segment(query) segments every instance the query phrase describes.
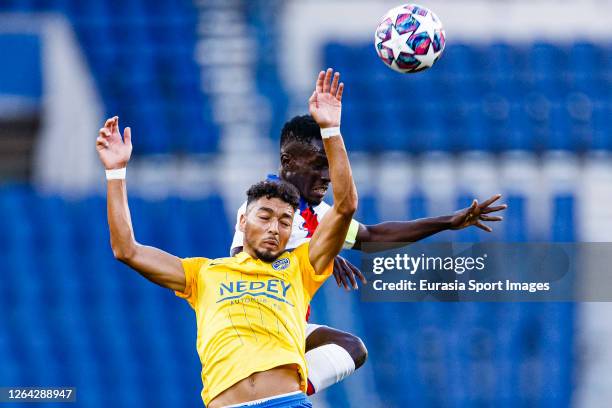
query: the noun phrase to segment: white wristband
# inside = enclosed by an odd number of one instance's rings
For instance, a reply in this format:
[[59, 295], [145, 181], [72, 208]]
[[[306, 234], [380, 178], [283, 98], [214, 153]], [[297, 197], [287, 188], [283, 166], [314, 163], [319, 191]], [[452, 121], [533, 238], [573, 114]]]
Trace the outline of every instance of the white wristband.
[[125, 168], [116, 169], [106, 170], [106, 179], [109, 180], [122, 180], [126, 178], [126, 168], [124, 167]]
[[322, 138], [325, 139], [335, 136], [339, 136], [340, 134], [340, 127], [338, 126], [339, 127], [322, 128], [320, 129]]

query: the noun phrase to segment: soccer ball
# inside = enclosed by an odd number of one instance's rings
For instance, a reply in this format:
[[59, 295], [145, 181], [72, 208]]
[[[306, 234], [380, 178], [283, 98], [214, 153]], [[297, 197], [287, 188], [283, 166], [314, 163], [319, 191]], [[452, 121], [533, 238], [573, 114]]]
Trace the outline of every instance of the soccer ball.
[[393, 8], [384, 15], [376, 30], [374, 42], [378, 57], [390, 68], [401, 73], [412, 73], [421, 71], [430, 67], [440, 58], [445, 46], [445, 33], [441, 22], [434, 13], [425, 7], [411, 4]]

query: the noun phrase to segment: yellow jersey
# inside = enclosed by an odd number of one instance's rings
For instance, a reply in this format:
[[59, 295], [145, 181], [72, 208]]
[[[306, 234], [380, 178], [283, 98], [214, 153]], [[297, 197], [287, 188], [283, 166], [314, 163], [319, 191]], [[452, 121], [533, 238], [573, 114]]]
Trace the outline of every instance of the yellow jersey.
[[267, 263], [242, 252], [233, 257], [213, 259], [201, 258], [190, 258], [182, 259], [186, 280], [185, 292], [175, 292], [177, 296], [184, 298], [195, 311], [197, 326], [197, 349], [202, 366], [201, 378], [203, 383], [202, 398], [206, 405], [219, 394], [241, 380], [256, 372], [265, 371], [281, 365], [296, 364], [300, 374], [302, 391], [307, 392], [307, 372], [305, 356], [305, 317], [308, 305], [321, 284], [333, 273], [333, 261], [319, 276], [315, 272], [308, 257], [309, 241], [290, 252], [286, 251], [272, 263]]

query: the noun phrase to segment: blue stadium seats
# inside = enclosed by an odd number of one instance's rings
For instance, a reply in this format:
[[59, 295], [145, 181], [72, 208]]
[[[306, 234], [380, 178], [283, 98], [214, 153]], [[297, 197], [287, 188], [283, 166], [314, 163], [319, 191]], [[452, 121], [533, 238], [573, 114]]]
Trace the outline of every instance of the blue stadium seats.
[[408, 205], [408, 215], [409, 219], [414, 219], [423, 218], [427, 216], [427, 201], [424, 195], [420, 191], [415, 191], [409, 196]]
[[[77, 201], [67, 201], [55, 196], [41, 196], [25, 186], [5, 186], [0, 189], [0, 209], [13, 216], [0, 219], [2, 230], [11, 232], [0, 236], [0, 258], [5, 266], [5, 273], [0, 283], [0, 310], [11, 310], [0, 315], [0, 382], [8, 384], [74, 385], [78, 387], [80, 404], [90, 407], [115, 406], [182, 406], [199, 404], [199, 365], [195, 349], [195, 319], [192, 311], [172, 294], [154, 286], [112, 258], [105, 216], [105, 200], [99, 196]], [[230, 230], [220, 198], [212, 198], [188, 202], [175, 199], [151, 203], [136, 198], [131, 201], [135, 227], [141, 241], [187, 255], [225, 255], [229, 246]], [[184, 335], [179, 339], [169, 334], [177, 331]], [[188, 393], [174, 391], [179, 389], [188, 389]], [[113, 388], [113, 393], [103, 392]]]
[[[190, 2], [157, 1], [145, 2], [139, 0], [117, 1], [17, 0], [0, 3], [0, 12], [63, 12], [74, 28], [96, 81], [108, 115], [120, 115], [123, 125], [132, 127], [141, 134], [147, 135], [134, 148], [135, 155], [175, 153], [213, 153], [217, 151], [219, 134], [217, 126], [206, 113], [210, 110], [208, 99], [201, 90], [200, 71], [193, 56], [195, 52], [197, 15], [194, 5]], [[11, 64], [0, 77], [0, 92], [11, 90], [1, 88], [21, 86], [21, 81], [11, 80], [5, 85], [1, 79], [9, 80], [11, 70], [21, 65]], [[40, 70], [40, 58], [36, 57], [20, 70], [32, 71], [26, 78], [41, 78], [34, 73]], [[30, 80], [23, 91], [39, 97], [41, 93], [40, 81]], [[39, 50], [34, 46], [20, 46], [20, 53], [29, 58]], [[2, 35], [0, 39], [0, 49], [6, 40], [15, 36]]]
[[544, 42], [522, 45], [495, 43], [485, 46], [455, 43], [448, 45], [442, 58], [432, 69], [415, 75], [399, 75], [389, 70], [373, 56], [372, 46], [331, 43], [324, 48], [324, 63], [340, 70], [348, 83], [345, 106], [347, 114], [343, 126], [357, 139], [348, 141], [350, 150], [378, 152], [388, 150], [398, 150], [413, 153], [435, 150], [454, 152], [477, 150], [496, 152], [511, 150], [543, 151], [550, 150], [570, 150], [579, 152], [611, 149], [610, 117], [609, 52], [602, 44], [579, 42], [566, 46]]
[[[364, 331], [360, 334], [369, 349], [369, 363], [376, 374], [376, 389], [384, 406], [494, 406], [511, 407], [523, 405], [564, 406], [570, 401], [573, 333], [573, 306], [569, 304], [487, 303], [418, 303], [362, 303], [360, 312]], [[512, 195], [506, 200], [509, 205], [503, 226], [506, 241], [525, 242], [528, 238], [525, 197]], [[567, 195], [554, 198], [555, 220], [553, 228], [554, 240], [574, 240], [571, 232], [574, 217], [573, 199]], [[360, 200], [359, 219], [368, 223], [379, 222], [376, 199], [366, 196]], [[416, 190], [408, 199], [408, 215], [410, 219], [427, 216], [427, 200]], [[470, 229], [457, 232], [456, 240], [478, 242], [485, 235]], [[471, 195], [465, 195], [458, 198], [457, 206], [462, 207], [471, 203]], [[342, 407], [342, 400], [337, 398], [335, 389], [329, 402], [337, 401]], [[382, 330], [392, 334], [388, 336], [375, 335]], [[524, 381], [525, 371], [529, 372], [530, 382]]]
[[19, 96], [30, 101], [34, 104], [37, 104], [42, 95], [41, 39], [40, 36], [33, 34], [18, 34], [9, 32], [0, 34], [0, 54], [10, 56], [11, 64], [2, 64], [0, 67], [0, 94]]
[[526, 199], [522, 196], [511, 195], [506, 198], [508, 208], [505, 210], [503, 227], [505, 235], [505, 240], [509, 242], [526, 242], [529, 234], [526, 216]]
[[574, 242], [576, 239], [576, 232], [575, 203], [574, 197], [571, 195], [559, 195], [554, 197], [553, 203], [552, 228], [551, 237], [553, 241], [568, 242]]
[[[81, 404], [90, 407], [115, 406], [182, 406], [199, 404], [199, 362], [194, 348], [195, 322], [193, 311], [173, 294], [156, 287], [113, 259], [109, 248], [104, 199], [100, 196], [71, 202], [55, 196], [43, 196], [21, 185], [0, 188], [0, 210], [14, 215], [0, 220], [0, 224], [12, 234], [0, 236], [0, 259], [7, 273], [0, 282], [0, 307], [12, 313], [0, 315], [0, 380], [6, 383], [72, 384], [79, 387]], [[363, 329], [361, 335], [370, 351], [370, 361], [376, 373], [376, 387], [385, 406], [467, 406], [566, 405], [571, 392], [572, 306], [565, 304], [534, 305], [530, 304], [361, 303], [359, 307]], [[134, 226], [139, 240], [185, 256], [194, 255], [226, 256], [232, 229], [219, 196], [195, 200], [172, 198], [155, 201], [130, 198]], [[553, 240], [568, 241], [574, 240], [574, 198], [560, 195], [554, 199]], [[507, 241], [526, 241], [525, 198], [511, 195], [504, 225]], [[380, 222], [379, 205], [375, 196], [361, 196], [358, 219], [367, 224]], [[427, 199], [417, 190], [408, 199], [409, 218], [427, 216]], [[344, 406], [347, 389], [337, 386], [326, 393], [328, 403]], [[481, 234], [472, 229], [460, 232], [459, 240], [479, 241]], [[524, 370], [530, 370], [533, 383], [527, 384], [520, 378]], [[318, 298], [314, 309], [326, 309], [324, 296]], [[458, 206], [467, 206], [470, 196], [459, 197]], [[111, 387], [114, 393], [103, 392]]]

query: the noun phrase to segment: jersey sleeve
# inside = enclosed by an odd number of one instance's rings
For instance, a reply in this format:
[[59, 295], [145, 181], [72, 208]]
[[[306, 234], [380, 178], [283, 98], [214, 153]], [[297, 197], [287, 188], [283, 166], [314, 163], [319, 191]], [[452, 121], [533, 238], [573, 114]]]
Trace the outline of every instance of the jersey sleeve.
[[352, 249], [354, 246], [356, 242], [357, 236], [359, 229], [360, 223], [354, 219], [352, 219], [345, 240], [343, 247], [345, 249]]
[[311, 299], [327, 278], [329, 278], [333, 272], [333, 259], [321, 274], [316, 274], [314, 268], [311, 264], [309, 258], [309, 246], [310, 240], [298, 246], [292, 253], [297, 257], [299, 263], [302, 280], [305, 292]]
[[237, 211], [235, 228], [235, 232], [233, 238], [230, 250], [230, 255], [233, 250], [238, 247], [243, 247], [243, 242], [244, 234], [240, 231], [239, 226], [241, 215], [246, 212], [246, 201]]
[[210, 259], [205, 258], [184, 258], [180, 260], [184, 270], [186, 283], [184, 292], [174, 291], [177, 296], [187, 300], [191, 307], [194, 308], [198, 297], [198, 277], [201, 269]]

